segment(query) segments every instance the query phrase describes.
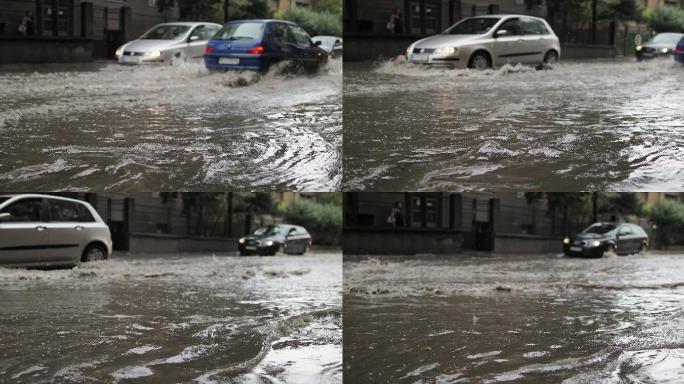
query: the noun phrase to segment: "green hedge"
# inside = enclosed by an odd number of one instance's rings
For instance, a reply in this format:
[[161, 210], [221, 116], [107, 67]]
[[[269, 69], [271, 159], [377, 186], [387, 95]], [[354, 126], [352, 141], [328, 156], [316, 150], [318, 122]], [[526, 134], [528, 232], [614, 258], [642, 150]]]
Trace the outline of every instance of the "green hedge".
[[673, 6], [663, 6], [654, 11], [646, 12], [646, 18], [650, 27], [658, 33], [667, 32], [684, 32], [684, 10]]
[[276, 17], [282, 19], [292, 21], [296, 23], [306, 30], [311, 36], [322, 35], [342, 36], [342, 28], [341, 15], [329, 12], [317, 12], [307, 8], [297, 7], [275, 15]]
[[681, 244], [684, 240], [684, 206], [681, 202], [665, 200], [657, 203], [650, 207], [649, 217], [651, 222], [657, 226], [654, 232], [654, 241], [656, 248], [667, 247], [668, 245]]
[[303, 226], [312, 234], [314, 245], [332, 245], [337, 246], [341, 244], [342, 208], [340, 205], [322, 203], [310, 200], [301, 200], [294, 205], [287, 208], [284, 218], [286, 223]]

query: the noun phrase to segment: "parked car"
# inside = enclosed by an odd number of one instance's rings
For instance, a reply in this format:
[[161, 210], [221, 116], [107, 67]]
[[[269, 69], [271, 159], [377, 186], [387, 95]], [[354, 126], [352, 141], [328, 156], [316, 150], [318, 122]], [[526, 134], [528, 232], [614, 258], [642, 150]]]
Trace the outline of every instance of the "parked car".
[[651, 40], [644, 44], [636, 47], [636, 56], [638, 61], [646, 60], [661, 57], [665, 57], [673, 55], [678, 43], [684, 38], [684, 34], [680, 33], [661, 33], [654, 36]]
[[464, 19], [440, 34], [417, 41], [409, 46], [406, 53], [407, 59], [411, 63], [428, 65], [436, 67], [484, 69], [508, 64], [529, 64], [541, 67], [545, 64], [554, 64], [558, 62], [561, 52], [559, 40], [548, 23], [541, 18], [519, 15], [488, 15]]
[[283, 224], [269, 225], [258, 229], [248, 236], [244, 237], [239, 240], [239, 251], [242, 256], [251, 254], [266, 255], [275, 255], [278, 251], [282, 249], [284, 253], [301, 255], [305, 254], [312, 244], [312, 238], [305, 228], [300, 226]]
[[676, 61], [684, 65], [684, 38], [682, 38], [675, 49], [674, 55], [675, 61]]
[[200, 22], [178, 22], [160, 24], [149, 30], [138, 39], [127, 43], [116, 50], [116, 57], [120, 64], [167, 63], [171, 63], [193, 59], [201, 59], [208, 41], [222, 26], [220, 24]]
[[204, 59], [207, 68], [211, 69], [267, 71], [272, 64], [283, 61], [291, 61], [291, 70], [303, 69], [310, 72], [314, 72], [327, 62], [328, 54], [312, 41], [308, 34], [296, 24], [288, 21], [276, 20], [242, 20], [228, 22], [209, 42], [205, 50]]
[[598, 258], [602, 257], [607, 253], [612, 253], [620, 255], [624, 255], [638, 253], [642, 252], [648, 245], [648, 236], [644, 230], [638, 225], [625, 223], [621, 224], [600, 222], [590, 226], [582, 232], [572, 237], [566, 237], [563, 241], [563, 249], [565, 254], [569, 256], [595, 257]]
[[312, 39], [313, 43], [318, 45], [324, 50], [333, 58], [341, 57], [343, 52], [343, 40], [341, 37], [331, 36], [314, 36]]
[[0, 196], [0, 264], [7, 266], [73, 266], [83, 262], [108, 259], [112, 251], [111, 235], [108, 227], [90, 204], [82, 201], [52, 196], [29, 194]]

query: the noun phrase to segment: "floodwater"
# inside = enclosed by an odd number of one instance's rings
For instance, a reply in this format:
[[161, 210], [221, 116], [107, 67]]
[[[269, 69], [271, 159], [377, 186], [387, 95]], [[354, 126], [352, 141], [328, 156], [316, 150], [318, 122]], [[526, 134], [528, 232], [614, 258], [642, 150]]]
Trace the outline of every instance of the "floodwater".
[[344, 188], [351, 190], [528, 190], [681, 190], [684, 186], [684, 88], [679, 86], [684, 80], [684, 67], [671, 60], [639, 63], [630, 60], [612, 61], [566, 61], [550, 69], [538, 71], [530, 67], [508, 65], [496, 70], [481, 71], [433, 69], [416, 66], [400, 58], [377, 63], [345, 65], [344, 147], [345, 151]]
[[666, 256], [643, 255], [597, 259], [570, 259], [557, 256], [428, 259], [424, 258], [377, 258], [344, 260], [344, 381], [351, 383], [552, 383], [684, 383], [684, 255]]
[[53, 190], [181, 190], [268, 189], [317, 191], [339, 189], [342, 171], [342, 65], [339, 59], [331, 62], [316, 75], [286, 76], [273, 71], [260, 78], [251, 73], [209, 73], [202, 63], [185, 63], [178, 66], [124, 66], [108, 63], [73, 65], [55, 65], [0, 68], [0, 143], [3, 155], [0, 161], [0, 183], [10, 190], [46, 189]]
[[342, 383], [342, 344], [341, 315], [342, 263], [340, 254], [318, 254], [299, 257], [228, 257], [196, 256], [181, 258], [176, 256], [112, 260], [87, 264], [72, 270], [0, 270], [0, 381], [18, 383], [58, 383], [129, 382], [152, 383], [168, 382], [225, 383]]

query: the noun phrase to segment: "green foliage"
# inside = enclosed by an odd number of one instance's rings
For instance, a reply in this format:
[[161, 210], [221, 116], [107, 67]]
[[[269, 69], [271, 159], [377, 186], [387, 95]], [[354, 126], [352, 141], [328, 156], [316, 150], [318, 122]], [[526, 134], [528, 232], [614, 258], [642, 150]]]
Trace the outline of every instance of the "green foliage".
[[635, 20], [639, 19], [640, 13], [640, 8], [638, 4], [635, 0], [605, 0], [600, 3], [599, 18], [613, 20], [622, 21]]
[[259, 19], [270, 18], [272, 14], [267, 0], [230, 0], [229, 17], [231, 20], [242, 19]]
[[657, 203], [649, 208], [649, 217], [651, 222], [656, 225], [654, 233], [654, 241], [657, 249], [673, 244], [680, 243], [684, 238], [682, 234], [684, 230], [684, 204], [678, 201], [665, 200]]
[[684, 32], [684, 9], [681, 9], [674, 6], [664, 6], [652, 11], [646, 12], [645, 16], [651, 28], [658, 33], [667, 32]]
[[339, 245], [341, 241], [342, 213], [342, 208], [341, 204], [326, 203], [314, 200], [302, 200], [287, 208], [284, 219], [286, 223], [300, 225], [306, 228], [312, 234], [315, 244], [332, 245]]
[[322, 35], [342, 36], [342, 19], [339, 14], [328, 12], [320, 12], [302, 7], [295, 7], [284, 12], [276, 14], [276, 18], [292, 21], [296, 23], [306, 30], [311, 36]]
[[315, 11], [320, 12], [327, 12], [339, 15], [341, 18], [342, 12], [342, 0], [313, 0], [312, 7]]

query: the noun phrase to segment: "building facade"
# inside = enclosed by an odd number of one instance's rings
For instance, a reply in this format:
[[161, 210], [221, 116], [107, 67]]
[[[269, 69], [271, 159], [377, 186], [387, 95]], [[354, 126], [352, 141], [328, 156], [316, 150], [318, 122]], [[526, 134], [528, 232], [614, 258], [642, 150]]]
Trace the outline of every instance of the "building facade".
[[[64, 47], [88, 51], [79, 58], [111, 57], [118, 46], [136, 38], [155, 25], [164, 22], [175, 21], [179, 18], [177, 6], [160, 11], [155, 0], [0, 0], [0, 42], [19, 41], [14, 47], [38, 50], [60, 44]], [[33, 34], [25, 37], [17, 30], [23, 17], [30, 13], [34, 22]], [[67, 51], [64, 60], [56, 55], [53, 60], [43, 56], [44, 61], [71, 61]], [[36, 61], [27, 56], [29, 62]], [[22, 52], [15, 52], [16, 56]]]
[[312, 3], [312, 0], [271, 0], [271, 9], [276, 12], [283, 12], [290, 9], [297, 7], [311, 7]]
[[642, 6], [646, 9], [657, 9], [664, 6], [678, 6], [684, 8], [684, 0], [640, 0]]

